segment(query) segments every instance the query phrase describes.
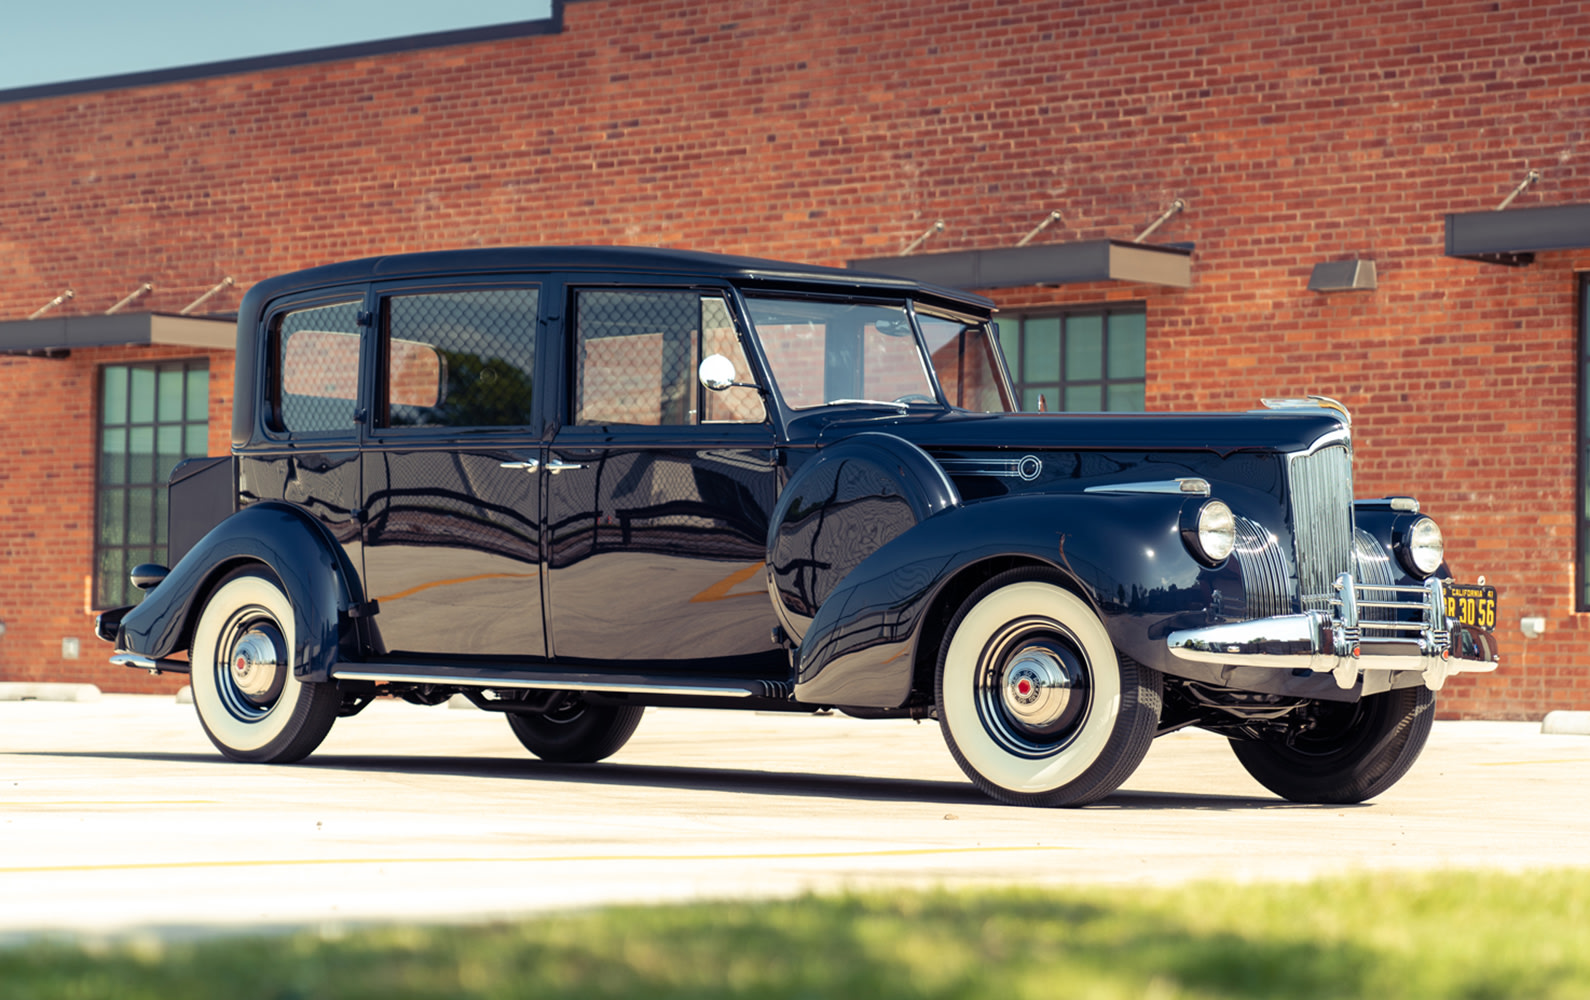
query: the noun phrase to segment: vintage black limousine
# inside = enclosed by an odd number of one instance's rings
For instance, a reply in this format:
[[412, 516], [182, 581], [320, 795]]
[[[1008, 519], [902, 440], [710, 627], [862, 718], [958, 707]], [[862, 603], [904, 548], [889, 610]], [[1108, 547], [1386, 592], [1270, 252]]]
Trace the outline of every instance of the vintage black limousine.
[[1300, 802], [1355, 802], [1382, 792], [1403, 775], [1427, 741], [1435, 693], [1453, 673], [1495, 669], [1495, 589], [1451, 581], [1439, 529], [1412, 498], [1353, 499], [1350, 418], [1329, 399], [1268, 401], [1266, 410], [1227, 415], [1015, 413], [987, 299], [905, 280], [748, 258], [627, 248], [528, 248], [390, 256], [325, 266], [261, 282], [240, 309], [231, 456], [187, 461], [170, 478], [170, 567], [138, 567], [143, 603], [103, 614], [98, 633], [117, 647], [113, 663], [190, 674], [199, 720], [221, 753], [241, 761], [290, 762], [313, 752], [334, 722], [386, 694], [432, 705], [459, 693], [504, 716], [523, 745], [544, 760], [589, 763], [618, 751], [650, 705], [845, 712], [856, 716], [936, 718], [955, 759], [986, 794], [1019, 805], [1081, 805], [1108, 795], [1135, 770], [1156, 735], [1195, 725], [1228, 737], [1241, 763], [1270, 790]]

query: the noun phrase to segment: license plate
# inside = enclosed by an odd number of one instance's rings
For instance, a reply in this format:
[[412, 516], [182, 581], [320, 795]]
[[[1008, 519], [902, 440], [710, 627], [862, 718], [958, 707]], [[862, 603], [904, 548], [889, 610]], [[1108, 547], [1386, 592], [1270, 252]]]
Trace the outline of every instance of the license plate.
[[1447, 616], [1458, 623], [1486, 631], [1492, 631], [1496, 625], [1497, 602], [1496, 590], [1492, 586], [1464, 584], [1450, 584], [1444, 588]]

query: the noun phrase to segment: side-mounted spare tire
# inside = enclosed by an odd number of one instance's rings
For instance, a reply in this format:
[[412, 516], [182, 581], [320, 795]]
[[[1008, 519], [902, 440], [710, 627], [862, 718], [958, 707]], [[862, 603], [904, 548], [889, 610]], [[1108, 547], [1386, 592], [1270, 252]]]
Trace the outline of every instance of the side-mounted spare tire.
[[880, 432], [864, 432], [823, 448], [797, 468], [781, 492], [770, 523], [767, 547], [768, 589], [781, 624], [790, 638], [799, 644], [824, 601], [863, 560], [917, 524], [941, 510], [961, 505], [960, 494], [941, 467], [921, 448], [901, 438]]

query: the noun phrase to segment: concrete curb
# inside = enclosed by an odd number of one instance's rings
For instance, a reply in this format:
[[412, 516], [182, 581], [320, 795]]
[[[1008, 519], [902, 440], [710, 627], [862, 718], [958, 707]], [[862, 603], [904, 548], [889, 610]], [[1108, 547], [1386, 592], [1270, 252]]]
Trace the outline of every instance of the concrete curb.
[[177, 704], [193, 704], [193, 696], [191, 686], [184, 685], [176, 694], [175, 699]]
[[1568, 711], [1558, 710], [1547, 713], [1543, 720], [1541, 733], [1546, 734], [1569, 735], [1590, 735], [1590, 711]]
[[97, 686], [90, 684], [12, 682], [0, 682], [0, 701], [27, 701], [84, 702], [98, 701], [101, 697], [101, 691]]

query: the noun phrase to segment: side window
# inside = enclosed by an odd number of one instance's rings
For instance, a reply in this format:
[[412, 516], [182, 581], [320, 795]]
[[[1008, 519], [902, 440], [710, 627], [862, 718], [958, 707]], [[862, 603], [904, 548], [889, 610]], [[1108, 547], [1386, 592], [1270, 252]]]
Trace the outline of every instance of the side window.
[[765, 418], [761, 399], [753, 389], [733, 389], [714, 394], [700, 387], [695, 372], [704, 354], [721, 353], [734, 360], [739, 377], [749, 380], [749, 367], [743, 355], [727, 303], [722, 296], [691, 291], [651, 290], [586, 290], [578, 293], [575, 326], [573, 422], [580, 424], [692, 425], [707, 422], [758, 422]]
[[539, 288], [525, 287], [390, 296], [385, 302], [383, 350], [387, 408], [384, 425], [393, 428], [522, 426], [530, 423], [533, 398], [535, 343], [539, 309]]
[[918, 313], [918, 318], [937, 378], [950, 404], [963, 409], [986, 412], [1004, 412], [1013, 409], [998, 372], [993, 341], [986, 324]]
[[357, 323], [362, 301], [351, 301], [284, 312], [275, 320], [274, 347], [276, 398], [272, 422], [274, 430], [297, 434], [352, 434], [358, 394], [360, 331]]

